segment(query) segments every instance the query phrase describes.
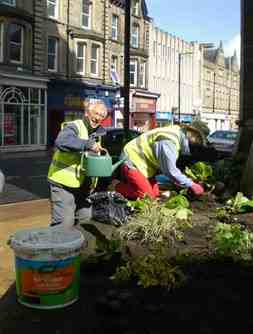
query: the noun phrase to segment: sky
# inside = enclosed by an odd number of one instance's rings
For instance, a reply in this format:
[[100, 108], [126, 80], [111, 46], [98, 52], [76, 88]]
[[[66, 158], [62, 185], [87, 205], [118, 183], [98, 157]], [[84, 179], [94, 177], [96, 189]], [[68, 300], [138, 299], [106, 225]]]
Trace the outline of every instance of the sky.
[[148, 8], [149, 14], [154, 20], [156, 26], [165, 31], [182, 38], [187, 41], [193, 41], [213, 43], [217, 46], [219, 45], [219, 41], [222, 40], [226, 57], [227, 56], [231, 56], [234, 52], [235, 48], [239, 57], [240, 55], [240, 0], [176, 0], [172, 1], [168, 0], [146, 0]]

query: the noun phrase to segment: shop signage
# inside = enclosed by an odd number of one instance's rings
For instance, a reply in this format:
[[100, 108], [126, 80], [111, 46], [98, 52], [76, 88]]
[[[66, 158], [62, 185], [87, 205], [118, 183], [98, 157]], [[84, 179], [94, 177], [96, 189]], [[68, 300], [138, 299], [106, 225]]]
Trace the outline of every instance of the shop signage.
[[83, 106], [83, 100], [80, 96], [66, 95], [64, 98], [64, 105], [70, 107], [78, 108], [82, 108]]

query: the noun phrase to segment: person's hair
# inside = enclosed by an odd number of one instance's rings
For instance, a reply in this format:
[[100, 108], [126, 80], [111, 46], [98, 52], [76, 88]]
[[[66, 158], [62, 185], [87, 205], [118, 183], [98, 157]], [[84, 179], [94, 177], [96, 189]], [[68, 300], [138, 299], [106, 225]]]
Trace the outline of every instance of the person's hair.
[[103, 105], [106, 109], [106, 105], [104, 101], [100, 99], [86, 98], [83, 102], [84, 111], [88, 110], [90, 106], [99, 105]]
[[107, 117], [108, 113], [107, 107], [104, 101], [100, 99], [90, 98], [86, 98], [83, 103], [84, 110], [84, 114], [85, 113], [89, 111], [91, 111], [92, 107], [96, 106], [94, 105], [98, 105], [102, 106], [105, 111], [106, 115], [105, 117]]

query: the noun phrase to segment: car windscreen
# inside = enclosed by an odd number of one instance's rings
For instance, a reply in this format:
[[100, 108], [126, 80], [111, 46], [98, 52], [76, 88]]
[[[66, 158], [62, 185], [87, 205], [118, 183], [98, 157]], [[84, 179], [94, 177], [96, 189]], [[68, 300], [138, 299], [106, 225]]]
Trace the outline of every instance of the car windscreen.
[[237, 132], [227, 131], [219, 131], [215, 132], [211, 135], [210, 136], [211, 138], [218, 139], [233, 141], [235, 141], [237, 137], [238, 133]]

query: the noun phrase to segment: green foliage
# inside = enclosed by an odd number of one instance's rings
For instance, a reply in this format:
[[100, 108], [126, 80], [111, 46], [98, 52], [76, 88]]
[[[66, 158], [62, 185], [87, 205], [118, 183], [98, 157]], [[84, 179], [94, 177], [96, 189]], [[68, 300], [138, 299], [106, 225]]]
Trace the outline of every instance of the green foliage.
[[186, 167], [185, 170], [185, 174], [189, 176], [193, 180], [199, 182], [206, 182], [213, 181], [213, 171], [212, 166], [204, 162], [197, 162], [190, 167]]
[[182, 195], [177, 195], [171, 198], [164, 204], [166, 208], [171, 209], [175, 209], [179, 208], [179, 207], [188, 209], [190, 206], [190, 204], [186, 197]]
[[178, 207], [173, 209], [170, 209], [155, 200], [145, 199], [137, 201], [142, 204], [140, 207], [138, 203], [138, 209], [134, 215], [129, 218], [129, 223], [119, 228], [120, 237], [127, 240], [138, 240], [142, 243], [160, 243], [158, 242], [168, 241], [172, 243], [176, 240], [182, 240], [184, 233], [183, 233], [186, 228], [191, 228], [190, 219], [192, 213], [190, 209], [182, 207]]
[[246, 213], [249, 212], [253, 212], [253, 200], [250, 200], [240, 192], [238, 192], [234, 198], [229, 199], [223, 207], [217, 209], [217, 216], [216, 214], [217, 219], [221, 221], [222, 222], [233, 222], [234, 218], [233, 219], [233, 215]]
[[133, 274], [131, 264], [132, 263], [128, 262], [124, 265], [120, 266], [116, 268], [116, 271], [114, 275], [110, 277], [112, 278], [110, 279], [117, 281], [117, 282], [121, 282], [130, 281], [132, 277]]
[[157, 248], [147, 255], [138, 257], [131, 260], [127, 262], [125, 266], [117, 268], [116, 272], [111, 278], [117, 281], [124, 281], [136, 278], [139, 285], [145, 288], [151, 287], [158, 286], [164, 287], [170, 290], [171, 289], [181, 285], [185, 278], [182, 272], [178, 266], [173, 265], [169, 263], [167, 255], [160, 249], [162, 248]]
[[241, 225], [237, 224], [228, 224], [218, 223], [214, 229], [214, 233], [213, 242], [215, 254], [219, 256], [227, 258], [231, 258], [234, 260], [252, 260], [253, 238], [253, 234], [248, 231], [243, 229]]
[[146, 195], [145, 194], [144, 198], [135, 200], [136, 201], [128, 201], [128, 206], [135, 210], [135, 211], [142, 212], [146, 210], [151, 204], [152, 206], [153, 201], [151, 198]]
[[169, 213], [173, 215], [174, 215], [177, 220], [189, 220], [192, 215], [192, 212], [190, 208], [190, 204], [187, 198], [184, 196], [180, 194], [170, 198], [166, 203], [165, 201], [164, 207], [171, 210], [170, 212], [166, 211]]
[[212, 166], [204, 162], [197, 162], [190, 167], [186, 167], [185, 170], [185, 174], [189, 177], [194, 181], [202, 184], [208, 189], [212, 188], [215, 181], [215, 178], [214, 178]]
[[240, 213], [253, 212], [253, 200], [250, 200], [246, 197], [240, 192], [238, 192], [235, 197], [231, 199], [226, 202], [226, 206], [231, 210], [231, 212], [235, 214]]
[[220, 222], [227, 223], [231, 223], [233, 219], [231, 215], [228, 210], [224, 207], [220, 207], [222, 208], [218, 208], [217, 211], [216, 217]]

